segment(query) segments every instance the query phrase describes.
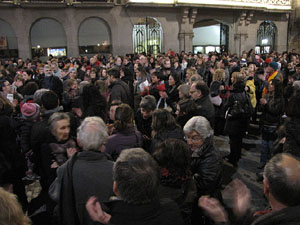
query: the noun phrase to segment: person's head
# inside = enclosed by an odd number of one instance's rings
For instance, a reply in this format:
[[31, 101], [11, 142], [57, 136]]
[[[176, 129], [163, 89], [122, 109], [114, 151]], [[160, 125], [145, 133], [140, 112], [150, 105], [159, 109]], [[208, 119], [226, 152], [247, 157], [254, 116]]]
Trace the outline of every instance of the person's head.
[[78, 90], [79, 86], [78, 88], [78, 83], [76, 79], [69, 79], [65, 81], [64, 86], [64, 92], [68, 93], [69, 92], [73, 90]]
[[152, 83], [155, 83], [153, 84], [158, 83], [160, 83], [158, 82], [162, 80], [162, 76], [160, 72], [156, 71], [151, 74], [152, 78]]
[[20, 204], [17, 199], [15, 195], [6, 191], [2, 188], [0, 188], [0, 209], [1, 207], [0, 214], [0, 224], [7, 225], [30, 225], [31, 223], [30, 219], [25, 215]]
[[116, 108], [115, 115], [114, 126], [117, 131], [124, 131], [129, 128], [133, 127], [133, 123], [134, 115], [133, 111], [129, 105], [125, 104], [121, 104]]
[[191, 84], [196, 83], [200, 81], [203, 81], [202, 77], [198, 74], [195, 74], [191, 76], [189, 80], [189, 85], [193, 85]]
[[191, 99], [182, 99], [184, 100], [180, 100], [177, 105], [177, 109], [176, 114], [177, 116], [188, 115], [193, 115], [197, 109], [196, 103]]
[[112, 81], [114, 81], [118, 79], [120, 79], [120, 71], [118, 69], [114, 68], [113, 68], [109, 70], [108, 71], [109, 79]]
[[85, 151], [90, 150], [105, 151], [105, 143], [108, 136], [107, 126], [106, 125], [100, 117], [88, 117], [83, 120], [83, 121], [77, 130], [77, 142], [80, 147]]
[[296, 72], [299, 78], [300, 74], [300, 63], [298, 63], [295, 68]]
[[171, 74], [169, 77], [169, 78], [168, 82], [170, 86], [178, 85], [180, 82], [180, 77], [176, 74]]
[[107, 78], [107, 69], [105, 68], [101, 68], [100, 70], [100, 74], [99, 72], [101, 78], [105, 78], [103, 79]]
[[278, 70], [278, 63], [273, 61], [269, 63], [266, 68], [266, 72], [270, 74], [271, 74], [275, 71]]
[[165, 109], [157, 109], [153, 112], [152, 117], [152, 130], [154, 130], [156, 132], [176, 126], [176, 121], [172, 114], [168, 111]]
[[43, 71], [44, 69], [43, 73], [44, 71], [45, 76], [52, 76], [53, 74], [51, 69], [49, 65], [45, 65]]
[[249, 74], [251, 72], [255, 73], [257, 69], [256, 65], [254, 63], [250, 63], [252, 64], [249, 64], [248, 68]]
[[28, 69], [24, 70], [26, 71], [23, 71], [22, 75], [24, 80], [26, 81], [32, 79], [33, 73], [33, 71]]
[[22, 91], [22, 95], [24, 96], [29, 95], [34, 95], [35, 93], [39, 88], [36, 82], [29, 82], [23, 87]]
[[177, 89], [178, 89], [179, 99], [185, 99], [189, 98], [190, 88], [190, 86], [185, 84], [181, 84]]
[[277, 79], [274, 79], [270, 81], [268, 87], [268, 91], [272, 93], [274, 93], [274, 95], [279, 96], [283, 95], [282, 94], [282, 85], [281, 81]]
[[41, 99], [41, 103], [45, 110], [49, 110], [57, 108], [59, 104], [59, 100], [58, 97], [55, 92], [51, 91], [46, 91], [46, 92], [42, 94]]
[[155, 97], [151, 95], [146, 95], [148, 96], [143, 97], [140, 103], [141, 113], [144, 119], [146, 119], [152, 116], [153, 111], [156, 109], [156, 101]]
[[123, 103], [119, 100], [113, 100], [110, 106], [109, 116], [112, 121], [116, 120], [115, 119], [115, 112], [118, 106], [119, 106]]
[[132, 204], [139, 205], [146, 204], [152, 201], [157, 198], [159, 181], [159, 172], [157, 164], [150, 154], [140, 148], [133, 148], [131, 149], [127, 149], [122, 151], [114, 165], [113, 171], [114, 183], [113, 188], [115, 194], [127, 203]]
[[213, 77], [213, 81], [221, 81], [219, 82], [225, 81], [225, 70], [223, 69], [217, 69], [214, 74]]
[[264, 192], [269, 201], [272, 207], [275, 201], [280, 203], [287, 207], [292, 206], [296, 206], [300, 205], [300, 159], [296, 157], [286, 153], [282, 153], [274, 156], [266, 165], [264, 169]]
[[1, 87], [0, 91], [1, 91], [5, 94], [11, 94], [13, 93], [13, 89], [11, 83], [7, 80], [4, 80], [0, 81], [0, 87]]
[[5, 97], [0, 94], [0, 115], [3, 115], [10, 116], [13, 111], [13, 107], [9, 100]]
[[210, 125], [209, 121], [204, 117], [200, 116], [195, 116], [190, 119], [185, 125], [183, 129], [187, 140], [187, 142], [191, 149], [193, 151], [197, 149], [202, 146], [206, 139], [211, 137], [212, 135], [213, 137], [214, 132]]
[[186, 79], [189, 80], [193, 75], [197, 74], [197, 70], [195, 69], [189, 68], [188, 70], [187, 68], [186, 75]]
[[122, 64], [122, 58], [119, 56], [117, 56], [115, 60], [115, 65], [119, 66], [119, 68]]
[[170, 69], [171, 67], [171, 62], [169, 58], [166, 58], [163, 63], [164, 68], [166, 69]]
[[40, 106], [38, 104], [34, 103], [24, 103], [22, 106], [21, 111], [23, 119], [24, 117], [26, 120], [30, 120], [32, 121], [37, 120], [40, 116]]
[[196, 83], [194, 83], [192, 84], [190, 90], [190, 95], [192, 99], [196, 100], [206, 96], [209, 94], [209, 89], [205, 82], [201, 81], [200, 81]]
[[185, 176], [190, 175], [189, 164], [190, 166], [190, 154], [188, 145], [182, 140], [174, 139], [171, 138], [164, 141], [157, 146], [153, 155], [154, 158], [158, 164], [160, 168], [164, 168], [168, 170], [172, 175], [179, 176], [180, 179]]
[[292, 96], [288, 103], [286, 111], [287, 116], [290, 117], [300, 118], [300, 103], [299, 105], [300, 99], [300, 91], [298, 91], [293, 95], [295, 96]]
[[245, 75], [243, 73], [239, 72], [233, 72], [231, 78], [231, 80], [233, 84], [237, 82], [238, 81], [243, 81], [245, 79]]
[[53, 113], [48, 120], [49, 128], [52, 134], [56, 139], [58, 141], [65, 141], [69, 139], [70, 129], [70, 118], [67, 113], [57, 112], [58, 113]]

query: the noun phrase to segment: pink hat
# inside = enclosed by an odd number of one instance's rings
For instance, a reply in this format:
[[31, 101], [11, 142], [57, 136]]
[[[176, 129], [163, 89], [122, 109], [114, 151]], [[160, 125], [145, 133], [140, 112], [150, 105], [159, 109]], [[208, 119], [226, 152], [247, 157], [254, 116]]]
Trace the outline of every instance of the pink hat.
[[28, 120], [33, 120], [39, 117], [40, 115], [40, 106], [38, 104], [34, 103], [24, 103], [21, 109], [21, 111], [23, 118], [27, 119]]

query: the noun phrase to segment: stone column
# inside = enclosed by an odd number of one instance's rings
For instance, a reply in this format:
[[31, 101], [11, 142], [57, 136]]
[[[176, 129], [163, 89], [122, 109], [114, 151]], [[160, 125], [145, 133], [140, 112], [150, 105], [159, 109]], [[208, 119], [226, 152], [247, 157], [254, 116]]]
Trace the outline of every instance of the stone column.
[[180, 24], [180, 31], [178, 35], [179, 41], [179, 47], [180, 51], [183, 51], [188, 52], [193, 51], [193, 39], [194, 35], [193, 31], [193, 27], [197, 13], [197, 9], [193, 9], [192, 8], [191, 13], [189, 8], [184, 8], [183, 10], [181, 23]]
[[66, 14], [66, 19], [64, 23], [64, 28], [66, 33], [67, 45], [67, 56], [69, 57], [74, 56], [72, 57], [76, 57], [79, 55], [78, 38], [78, 30], [80, 25], [78, 21], [75, 20], [76, 16], [75, 9], [71, 8], [67, 8], [66, 11], [65, 16]]

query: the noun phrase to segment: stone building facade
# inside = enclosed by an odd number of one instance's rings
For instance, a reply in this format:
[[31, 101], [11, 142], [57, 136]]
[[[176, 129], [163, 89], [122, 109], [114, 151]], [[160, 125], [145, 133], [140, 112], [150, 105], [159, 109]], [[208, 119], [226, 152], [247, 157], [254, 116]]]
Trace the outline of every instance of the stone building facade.
[[[299, 34], [300, 24], [300, 1], [294, 0], [214, 0], [208, 1], [198, 0], [136, 0], [109, 2], [87, 2], [83, 1], [77, 2], [71, 0], [59, 1], [26, 1], [14, 0], [14, 1], [0, 1], [0, 37], [8, 37], [4, 46], [0, 45], [0, 49], [17, 49], [19, 58], [31, 58], [36, 48], [47, 48], [56, 47], [53, 43], [48, 46], [34, 46], [36, 35], [43, 37], [43, 33], [48, 34], [49, 38], [49, 43], [57, 40], [57, 47], [66, 47], [67, 56], [77, 56], [82, 53], [80, 46], [80, 39], [87, 38], [94, 32], [106, 32], [106, 37], [97, 44], [91, 40], [89, 45], [93, 46], [108, 45], [105, 52], [120, 55], [137, 51], [138, 46], [134, 46], [139, 31], [134, 31], [138, 25], [146, 29], [147, 35], [160, 35], [157, 39], [143, 41], [141, 48], [147, 43], [146, 51], [152, 51], [156, 45], [159, 52], [165, 52], [171, 49], [176, 52], [185, 51], [193, 51], [195, 47], [194, 41], [195, 28], [217, 24], [222, 27], [226, 27], [226, 36], [222, 38], [225, 34], [220, 33], [220, 46], [224, 44], [224, 50], [239, 54], [244, 50], [254, 49], [258, 44], [258, 30], [264, 21], [270, 21], [275, 25], [274, 42], [271, 49], [281, 52], [295, 48], [299, 49], [300, 38]], [[48, 28], [46, 21], [52, 21], [61, 28]], [[103, 27], [91, 24], [96, 19], [102, 22]], [[206, 39], [215, 38], [209, 33], [204, 35]], [[145, 18], [150, 18], [150, 23], [145, 25]], [[88, 23], [89, 29], [81, 32], [82, 26], [86, 28]], [[86, 49], [84, 53], [94, 54], [96, 50], [91, 52]], [[154, 24], [159, 24], [160, 27], [156, 29]], [[34, 26], [40, 22], [39, 28]], [[216, 47], [220, 52], [223, 48]], [[152, 50], [148, 48], [151, 44]]]

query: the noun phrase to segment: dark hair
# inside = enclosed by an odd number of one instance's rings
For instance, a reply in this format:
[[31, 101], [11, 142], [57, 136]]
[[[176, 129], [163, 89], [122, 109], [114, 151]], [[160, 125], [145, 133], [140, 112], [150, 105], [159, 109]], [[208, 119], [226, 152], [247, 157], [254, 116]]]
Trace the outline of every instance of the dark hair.
[[288, 117], [295, 117], [300, 118], [300, 91], [296, 91], [295, 95], [291, 97], [291, 98], [287, 105], [286, 113]]
[[158, 164], [161, 168], [166, 168], [170, 173], [174, 175], [175, 174], [181, 177], [185, 176], [190, 175], [190, 154], [188, 145], [182, 140], [170, 138], [159, 144], [155, 151], [153, 155]]
[[32, 70], [28, 69], [25, 70], [25, 71], [28, 75], [32, 77], [33, 75], [34, 74]]
[[36, 82], [27, 82], [29, 83], [25, 84], [24, 88], [22, 90], [22, 94], [23, 96], [28, 95], [34, 95], [34, 94], [39, 88]]
[[183, 114], [189, 114], [194, 115], [194, 113], [195, 113], [197, 109], [197, 105], [196, 105], [195, 101], [194, 101], [191, 99], [183, 99], [178, 102], [178, 104], [180, 108], [180, 112], [181, 116]]
[[157, 164], [150, 154], [146, 152], [140, 148], [134, 148], [132, 149], [123, 150], [117, 160], [114, 166], [113, 172], [119, 195], [125, 202], [138, 205], [139, 204], [145, 204], [150, 202], [154, 200], [157, 196], [159, 181], [159, 177], [158, 179], [159, 172]]
[[118, 106], [122, 104], [121, 100], [117, 99], [115, 101], [114, 99], [110, 105], [111, 106]]
[[156, 71], [154, 72], [150, 75], [155, 76], [160, 80], [164, 79], [163, 78], [162, 75], [160, 71]]
[[281, 81], [277, 79], [274, 79], [270, 81], [274, 87], [274, 96], [277, 97], [281, 97], [283, 94], [283, 90]]
[[198, 81], [195, 86], [196, 89], [201, 91], [201, 92], [204, 97], [208, 95], [209, 93], [209, 89], [206, 83], [202, 81]]
[[171, 73], [170, 77], [171, 76], [172, 76], [174, 80], [176, 85], [179, 85], [180, 81], [181, 83], [180, 77], [181, 76], [179, 76], [175, 73]]
[[240, 80], [236, 81], [233, 85], [233, 90], [237, 92], [243, 92], [245, 89], [245, 82]]
[[295, 178], [291, 175], [287, 173], [286, 169], [283, 167], [282, 163], [284, 156], [293, 158], [297, 160], [300, 165], [300, 159], [296, 157], [286, 153], [276, 155], [269, 161], [265, 167], [264, 171], [264, 175], [269, 185], [271, 194], [273, 195], [276, 200], [285, 205], [290, 206], [296, 206], [300, 204], [300, 178]]
[[171, 113], [165, 109], [157, 109], [153, 112], [152, 117], [152, 129], [155, 133], [163, 131], [163, 130], [178, 126], [175, 119]]
[[117, 131], [123, 131], [129, 128], [133, 127], [133, 122], [134, 116], [133, 111], [129, 105], [125, 104], [121, 104], [116, 108], [115, 115], [114, 127], [115, 127]]
[[156, 109], [156, 101], [155, 97], [151, 95], [146, 95], [148, 96], [143, 97], [140, 103], [140, 108], [142, 108], [146, 111], [148, 112], [152, 111]]
[[83, 113], [83, 117], [96, 116], [101, 117], [104, 121], [106, 116], [107, 108], [107, 102], [104, 96], [101, 95], [98, 89], [95, 85], [91, 84], [88, 84], [83, 87], [81, 95], [82, 101], [82, 106], [81, 108]]
[[48, 91], [44, 93], [41, 98], [41, 102], [43, 107], [47, 110], [56, 109], [54, 108], [58, 107], [58, 97], [56, 93], [52, 91]]
[[113, 68], [107, 71], [108, 76], [109, 75], [115, 78], [115, 79], [119, 79], [120, 77], [120, 71], [118, 69], [114, 68]]

